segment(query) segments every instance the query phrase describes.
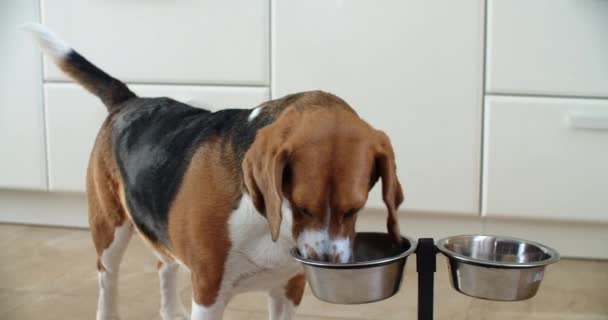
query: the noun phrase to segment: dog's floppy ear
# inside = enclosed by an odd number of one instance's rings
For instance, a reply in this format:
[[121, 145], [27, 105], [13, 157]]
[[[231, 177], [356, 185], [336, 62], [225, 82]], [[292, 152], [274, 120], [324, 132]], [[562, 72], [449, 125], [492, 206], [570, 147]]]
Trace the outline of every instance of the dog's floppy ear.
[[377, 149], [375, 155], [375, 170], [378, 176], [382, 178], [382, 190], [383, 200], [386, 206], [388, 212], [387, 223], [388, 232], [392, 239], [397, 242], [401, 242], [401, 237], [397, 214], [397, 210], [404, 198], [402, 189], [396, 173], [395, 156], [389, 138], [381, 131], [376, 131], [377, 142], [375, 145]]
[[256, 209], [267, 219], [273, 241], [278, 239], [282, 217], [281, 206], [282, 208], [282, 183], [283, 173], [290, 151], [290, 150], [283, 141], [279, 141], [280, 136], [273, 134], [273, 130], [267, 127], [261, 130], [258, 134], [255, 141], [244, 157], [243, 164], [244, 183]]

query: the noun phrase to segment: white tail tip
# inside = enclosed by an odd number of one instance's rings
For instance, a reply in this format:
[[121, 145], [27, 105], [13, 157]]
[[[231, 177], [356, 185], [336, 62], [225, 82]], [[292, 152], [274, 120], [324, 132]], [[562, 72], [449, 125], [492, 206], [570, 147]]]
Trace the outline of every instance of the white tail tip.
[[56, 59], [61, 59], [68, 55], [72, 50], [63, 40], [52, 31], [45, 26], [41, 24], [37, 23], [27, 23], [18, 27], [23, 30], [30, 32], [40, 45], [44, 51], [52, 57]]

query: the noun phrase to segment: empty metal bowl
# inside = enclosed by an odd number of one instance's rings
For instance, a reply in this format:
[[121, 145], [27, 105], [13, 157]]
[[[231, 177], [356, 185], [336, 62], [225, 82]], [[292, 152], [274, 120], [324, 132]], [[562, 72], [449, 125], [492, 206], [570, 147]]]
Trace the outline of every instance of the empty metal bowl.
[[388, 234], [367, 232], [363, 233], [357, 233], [354, 244], [354, 263], [339, 263], [321, 262], [303, 258], [295, 247], [291, 252], [292, 257], [303, 264], [307, 279], [314, 295], [321, 300], [332, 303], [341, 304], [356, 304], [373, 302], [385, 299], [397, 293], [400, 289], [403, 270], [408, 256], [415, 251], [417, 243], [412, 238], [404, 237], [401, 245], [397, 245], [390, 239]]
[[543, 278], [545, 267], [558, 261], [560, 257], [557, 251], [541, 244], [530, 241], [508, 237], [484, 235], [461, 235], [442, 239], [437, 242], [437, 247], [448, 259], [448, 264], [453, 288], [466, 295], [489, 300], [510, 301], [524, 300], [533, 297], [536, 293]]

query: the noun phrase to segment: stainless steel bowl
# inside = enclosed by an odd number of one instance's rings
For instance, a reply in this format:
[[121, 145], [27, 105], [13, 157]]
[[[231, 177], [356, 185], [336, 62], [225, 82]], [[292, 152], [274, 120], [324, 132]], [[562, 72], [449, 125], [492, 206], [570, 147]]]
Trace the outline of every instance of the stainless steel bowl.
[[341, 304], [356, 304], [373, 302], [385, 299], [397, 293], [400, 289], [403, 270], [408, 256], [416, 250], [416, 241], [408, 237], [404, 237], [402, 245], [397, 245], [390, 239], [388, 234], [366, 232], [364, 233], [357, 233], [354, 244], [354, 258], [355, 262], [342, 264], [316, 261], [303, 258], [295, 247], [291, 252], [292, 257], [303, 264], [307, 279], [314, 295], [321, 300], [332, 303]]
[[553, 249], [538, 243], [515, 238], [485, 235], [461, 235], [442, 239], [438, 241], [436, 246], [448, 259], [448, 264], [453, 288], [466, 295], [489, 300], [510, 301], [524, 300], [533, 297], [536, 293], [542, 280], [546, 266], [559, 261], [559, 253]]

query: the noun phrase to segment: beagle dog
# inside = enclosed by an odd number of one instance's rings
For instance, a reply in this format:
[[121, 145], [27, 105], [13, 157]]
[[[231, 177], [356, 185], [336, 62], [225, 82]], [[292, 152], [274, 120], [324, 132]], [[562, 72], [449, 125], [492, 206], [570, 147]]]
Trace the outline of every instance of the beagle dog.
[[[161, 315], [163, 319], [221, 319], [225, 307], [233, 295], [248, 291], [266, 291], [269, 295], [270, 319], [292, 319], [304, 293], [305, 279], [301, 266], [290, 258], [288, 251], [295, 245], [304, 257], [324, 261], [351, 262], [357, 212], [365, 205], [369, 190], [381, 177], [383, 198], [388, 211], [387, 227], [395, 242], [400, 240], [396, 211], [404, 197], [397, 177], [393, 150], [387, 135], [364, 122], [346, 102], [334, 95], [319, 91], [297, 93], [264, 103], [252, 109], [232, 109], [210, 112], [167, 98], [145, 98], [136, 96], [126, 85], [93, 65], [42, 25], [29, 25], [30, 29], [43, 48], [64, 72], [101, 100], [107, 108], [108, 114], [98, 134], [90, 158], [87, 176], [87, 189], [90, 228], [98, 259], [99, 291], [97, 319], [118, 319], [117, 282], [120, 261], [134, 229], [158, 256], [161, 294]], [[193, 294], [191, 313], [189, 317], [179, 298], [176, 280], [179, 264], [190, 270]]]

